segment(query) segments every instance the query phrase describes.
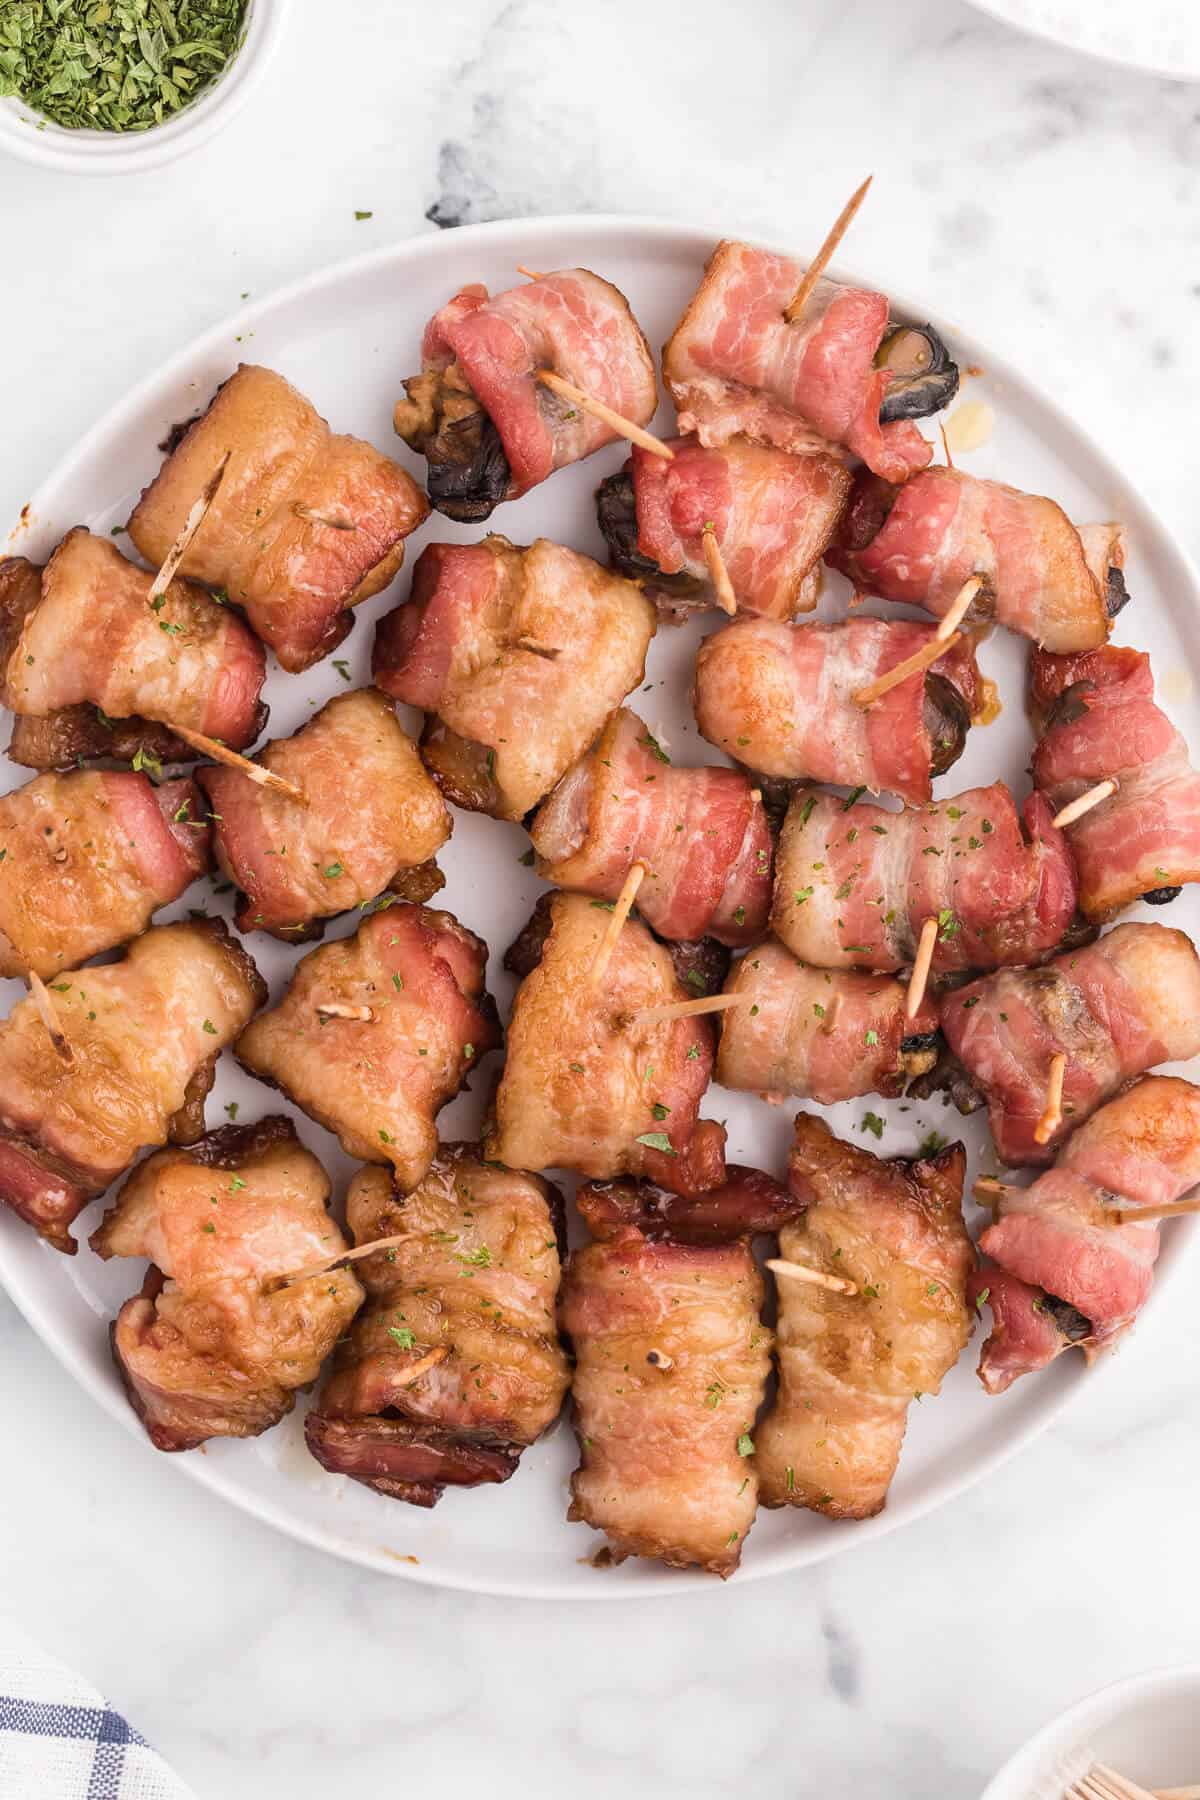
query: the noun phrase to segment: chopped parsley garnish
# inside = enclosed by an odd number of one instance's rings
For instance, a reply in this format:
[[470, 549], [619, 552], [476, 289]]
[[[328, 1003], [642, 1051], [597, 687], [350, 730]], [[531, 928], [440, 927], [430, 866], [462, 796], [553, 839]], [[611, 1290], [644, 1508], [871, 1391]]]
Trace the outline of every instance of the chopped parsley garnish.
[[873, 1133], [877, 1139], [882, 1139], [885, 1121], [878, 1115], [872, 1111], [867, 1111], [860, 1123], [860, 1131]]
[[676, 1154], [668, 1136], [662, 1132], [647, 1132], [636, 1137], [635, 1142], [668, 1155], [675, 1156]]

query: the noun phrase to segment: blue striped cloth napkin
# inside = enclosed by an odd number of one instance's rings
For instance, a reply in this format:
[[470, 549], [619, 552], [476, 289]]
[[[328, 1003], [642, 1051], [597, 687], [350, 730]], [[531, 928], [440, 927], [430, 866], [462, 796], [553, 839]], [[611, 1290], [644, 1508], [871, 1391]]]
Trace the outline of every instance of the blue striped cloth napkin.
[[0, 1620], [0, 1800], [197, 1800], [194, 1794], [90, 1684], [43, 1651], [13, 1624]]

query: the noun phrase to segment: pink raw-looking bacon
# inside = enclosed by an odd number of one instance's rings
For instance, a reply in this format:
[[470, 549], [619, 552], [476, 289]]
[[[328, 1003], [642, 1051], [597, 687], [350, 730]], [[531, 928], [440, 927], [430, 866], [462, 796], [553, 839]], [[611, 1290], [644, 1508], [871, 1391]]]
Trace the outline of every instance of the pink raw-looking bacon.
[[909, 420], [880, 424], [880, 408], [892, 377], [873, 363], [888, 326], [889, 304], [883, 295], [821, 279], [799, 321], [788, 323], [783, 312], [805, 273], [803, 263], [732, 240], [722, 240], [709, 261], [700, 286], [663, 352], [664, 377], [679, 409], [681, 431], [696, 432], [705, 445], [723, 444], [737, 434], [796, 453], [842, 447], [890, 480], [901, 481], [928, 464], [933, 449]]
[[747, 775], [720, 767], [676, 768], [636, 714], [620, 708], [586, 756], [570, 770], [542, 806], [530, 827], [540, 875], [557, 885], [614, 900], [636, 860], [647, 870], [636, 900], [640, 913], [659, 936], [686, 941], [710, 935], [729, 945], [749, 944], [764, 931], [771, 902], [771, 838], [765, 810]]
[[[1079, 1342], [1089, 1360], [1127, 1332], [1150, 1293], [1159, 1245], [1159, 1225], [1152, 1220], [1113, 1223], [1113, 1211], [1131, 1213], [1172, 1203], [1200, 1181], [1200, 1088], [1176, 1077], [1145, 1076], [1101, 1108], [1068, 1141], [1055, 1166], [1026, 1189], [1005, 1189], [995, 1221], [981, 1236], [981, 1248], [1009, 1279], [997, 1284], [993, 1331], [982, 1352], [979, 1376], [989, 1392], [1002, 1392], [1020, 1375], [1043, 1366], [1060, 1350]], [[991, 1289], [991, 1269], [980, 1276], [980, 1289]], [[1045, 1328], [1048, 1315], [1058, 1340], [1052, 1345]]]

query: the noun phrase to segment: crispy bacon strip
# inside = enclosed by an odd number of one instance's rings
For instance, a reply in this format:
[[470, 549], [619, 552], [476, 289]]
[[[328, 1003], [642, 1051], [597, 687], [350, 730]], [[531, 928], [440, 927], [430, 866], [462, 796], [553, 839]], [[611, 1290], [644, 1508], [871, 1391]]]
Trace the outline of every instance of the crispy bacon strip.
[[0, 975], [15, 976], [30, 970], [48, 978], [132, 939], [144, 930], [155, 910], [172, 902], [210, 865], [210, 834], [198, 788], [186, 779], [154, 787], [142, 773], [76, 771], [66, 775], [46, 773], [0, 799]]
[[[1094, 944], [1071, 951], [1038, 969], [1004, 970], [945, 995], [941, 1004], [942, 1028], [950, 1048], [988, 1104], [991, 1131], [999, 1157], [1008, 1164], [1049, 1165], [1065, 1139], [1126, 1081], [1163, 1062], [1184, 1060], [1200, 1052], [1200, 959], [1186, 934], [1154, 924], [1130, 923], [1116, 927]], [[1065, 1053], [1062, 1124], [1042, 1143], [1036, 1137], [1053, 1056]]]
[[780, 1232], [782, 1257], [854, 1282], [858, 1292], [849, 1295], [818, 1284], [790, 1281], [779, 1283], [779, 1391], [777, 1401], [755, 1434], [763, 1504], [805, 1506], [833, 1518], [864, 1518], [881, 1511], [901, 1453], [909, 1404], [915, 1396], [936, 1394], [971, 1334], [965, 1287], [976, 1258], [960, 1213], [966, 1150], [956, 1143], [929, 1159], [879, 1158], [834, 1136], [822, 1119], [801, 1112], [796, 1118], [788, 1187], [805, 1212]]
[[568, 1517], [604, 1531], [616, 1562], [635, 1554], [728, 1577], [735, 1570], [758, 1504], [751, 1432], [769, 1374], [772, 1334], [760, 1321], [764, 1283], [745, 1239], [723, 1243], [687, 1243], [646, 1235], [633, 1224], [608, 1221], [584, 1192], [584, 1207], [603, 1238], [571, 1253], [564, 1278], [561, 1317], [577, 1357], [573, 1388], [582, 1461], [572, 1477]]
[[923, 924], [931, 917], [939, 921], [932, 967], [937, 972], [1037, 961], [1059, 944], [1075, 911], [1075, 876], [1065, 837], [1051, 825], [1052, 810], [1041, 794], [1030, 795], [1020, 813], [1006, 785], [999, 783], [970, 790], [916, 812], [897, 813], [798, 790], [791, 802], [777, 853], [772, 928], [800, 960], [813, 965], [895, 971], [912, 962]]
[[966, 638], [949, 647], [928, 671], [909, 676], [868, 709], [853, 703], [855, 693], [929, 643], [935, 634], [930, 626], [862, 617], [833, 624], [792, 625], [766, 620], [738, 620], [704, 640], [697, 659], [693, 704], [700, 731], [715, 747], [764, 774], [790, 779], [802, 778], [895, 793], [909, 804], [920, 805], [932, 798], [932, 775], [944, 772], [961, 755], [969, 725], [984, 705], [984, 686], [976, 661], [974, 643]]
[[[17, 714], [31, 715], [43, 725], [40, 734], [13, 747], [28, 766], [60, 766], [78, 754], [111, 756], [144, 739], [143, 721], [181, 725], [242, 749], [259, 734], [267, 714], [258, 697], [266, 674], [263, 648], [238, 617], [192, 581], [174, 580], [156, 606], [150, 605], [151, 574], [124, 559], [111, 543], [78, 527], [66, 535], [42, 571], [16, 558], [0, 564], [0, 700]], [[193, 753], [167, 732], [147, 746], [188, 761]]]
[[850, 492], [851, 476], [836, 458], [822, 453], [800, 456], [739, 440], [708, 448], [692, 436], [670, 439], [671, 461], [636, 448], [623, 471], [602, 483], [597, 495], [599, 523], [609, 545], [613, 567], [642, 584], [667, 618], [680, 617], [687, 609], [717, 604], [706, 542], [709, 536], [717, 546], [740, 610], [784, 621], [816, 605], [820, 560], [833, 538]]
[[738, 961], [724, 991], [742, 996], [746, 1003], [724, 1015], [714, 1078], [724, 1086], [777, 1097], [788, 1095], [830, 1105], [871, 1092], [893, 1097], [903, 1092], [908, 1080], [932, 1067], [936, 1054], [937, 1007], [927, 996], [913, 1020], [905, 1019], [905, 984], [886, 976], [804, 967], [777, 941], [769, 938]]
[[451, 834], [447, 808], [389, 702], [370, 688], [334, 698], [293, 737], [270, 743], [256, 760], [304, 794], [303, 805], [228, 768], [207, 767], [199, 774], [214, 813], [216, 854], [223, 871], [244, 893], [236, 920], [241, 931], [261, 929], [293, 941], [313, 923], [372, 900], [402, 872], [424, 866]]
[[1044, 717], [1044, 729], [1033, 758], [1033, 776], [1055, 813], [1102, 779], [1115, 779], [1117, 791], [1065, 828], [1079, 874], [1079, 905], [1087, 919], [1105, 920], [1142, 895], [1156, 901], [1173, 899], [1180, 886], [1200, 879], [1200, 776], [1192, 766], [1186, 741], [1155, 702], [1153, 677], [1148, 657], [1130, 649], [1108, 646], [1079, 657], [1032, 656], [1030, 674], [1034, 709]]
[[312, 405], [276, 371], [243, 363], [218, 390], [206, 412], [190, 425], [135, 508], [127, 528], [138, 550], [157, 568], [177, 537], [192, 506], [224, 454], [231, 453], [217, 496], [182, 560], [181, 572], [226, 592], [288, 671], [301, 671], [332, 651], [353, 626], [352, 607], [389, 585], [403, 563], [404, 539], [424, 521], [429, 509], [424, 495], [405, 470], [361, 439], [334, 434]]
[[615, 900], [635, 861], [647, 869], [636, 899], [642, 917], [660, 936], [687, 941], [710, 935], [727, 944], [750, 944], [765, 930], [771, 891], [771, 836], [762, 801], [747, 776], [721, 767], [676, 767], [640, 718], [630, 710], [617, 711], [589, 751], [567, 774], [543, 804], [530, 827], [539, 873], [548, 881], [604, 899]]
[[[486, 518], [499, 501], [518, 497], [559, 469], [613, 442], [618, 434], [596, 417], [554, 395], [537, 377], [545, 369], [575, 385], [637, 426], [647, 426], [657, 407], [657, 390], [652, 354], [624, 296], [614, 286], [586, 269], [545, 273], [521, 286], [490, 297], [478, 283], [464, 288], [430, 320], [423, 339], [423, 374], [404, 382], [407, 398], [396, 407], [395, 429], [414, 449], [430, 458], [430, 486], [436, 502], [453, 517]], [[486, 466], [485, 486], [462, 491], [444, 480], [441, 467], [474, 459]]]
[[738, 435], [796, 453], [844, 449], [890, 480], [901, 481], [930, 462], [932, 448], [911, 421], [880, 424], [880, 409], [892, 377], [873, 365], [888, 324], [888, 300], [882, 295], [820, 279], [801, 319], [789, 324], [783, 314], [804, 273], [803, 264], [728, 238], [717, 245], [698, 290], [664, 349], [663, 376], [679, 410], [680, 430], [697, 433], [703, 445], [719, 445]]
[[54, 1006], [73, 1055], [69, 1064], [57, 1054], [32, 999], [20, 1000], [0, 1027], [0, 1197], [59, 1251], [75, 1252], [68, 1227], [89, 1199], [103, 1192], [145, 1147], [164, 1145], [180, 1128], [192, 1134], [196, 1107], [211, 1084], [216, 1055], [240, 1031], [267, 993], [253, 962], [217, 920], [156, 926], [135, 941], [120, 962], [63, 975], [53, 986]]
[[[1055, 1165], [1026, 1189], [1004, 1188], [995, 1222], [981, 1236], [980, 1247], [1011, 1281], [995, 1285], [994, 1326], [981, 1355], [979, 1377], [989, 1393], [1001, 1392], [1022, 1374], [1044, 1366], [1056, 1352], [1078, 1342], [1089, 1361], [1129, 1330], [1150, 1292], [1159, 1245], [1159, 1225], [1152, 1220], [1112, 1223], [1110, 1214], [1170, 1204], [1200, 1181], [1200, 1088], [1178, 1078], [1152, 1075], [1141, 1078], [1098, 1110], [1066, 1142]], [[1032, 1315], [1049, 1312], [1053, 1338], [1045, 1322]]]
[[[297, 964], [284, 999], [243, 1032], [236, 1045], [237, 1057], [249, 1071], [285, 1092], [298, 1106], [337, 1135], [346, 1153], [359, 1160], [392, 1164], [401, 1187], [413, 1187], [427, 1171], [437, 1149], [436, 1113], [461, 1087], [478, 1060], [501, 1041], [494, 1005], [484, 989], [487, 946], [449, 914], [401, 902], [364, 920], [354, 936], [314, 949]], [[320, 1013], [325, 1001], [347, 1010], [342, 1016]]]
[[411, 600], [381, 621], [374, 650], [374, 680], [385, 692], [429, 714], [421, 754], [441, 787], [457, 805], [519, 820], [548, 792], [589, 745], [611, 713], [641, 680], [656, 618], [652, 606], [636, 588], [588, 558], [543, 539], [524, 550], [495, 535], [476, 545], [429, 544], [416, 564]]
[[147, 1257], [153, 1266], [141, 1295], [124, 1303], [111, 1329], [113, 1353], [132, 1405], [158, 1450], [188, 1450], [215, 1436], [258, 1436], [292, 1409], [296, 1388], [309, 1385], [362, 1302], [363, 1291], [352, 1271], [336, 1268], [281, 1288], [275, 1278], [307, 1262], [336, 1256], [346, 1242], [327, 1210], [331, 1184], [317, 1159], [300, 1143], [290, 1120], [272, 1115], [253, 1124], [216, 1130], [187, 1150], [160, 1151], [137, 1167], [89, 1241], [99, 1256]]
[[826, 559], [862, 589], [888, 600], [920, 606], [939, 617], [948, 611], [965, 582], [974, 575], [985, 577], [967, 618], [991, 618], [1052, 651], [1077, 651], [1104, 643], [1112, 618], [1128, 598], [1121, 575], [1124, 559], [1123, 528], [1117, 523], [1076, 528], [1053, 501], [951, 468], [929, 468], [898, 488], [869, 474], [860, 474], [837, 540]]
[[[554, 1424], [569, 1383], [567, 1363], [556, 1333], [555, 1308], [566, 1236], [561, 1194], [541, 1178], [483, 1161], [476, 1145], [444, 1146], [415, 1190], [403, 1195], [386, 1169], [362, 1168], [352, 1181], [346, 1207], [357, 1243], [401, 1239], [356, 1265], [370, 1299], [349, 1337], [340, 1347], [333, 1371], [306, 1423], [306, 1438], [317, 1461], [388, 1496], [423, 1506], [434, 1506], [446, 1487], [506, 1480], [515, 1470], [523, 1449]], [[441, 1358], [416, 1374], [434, 1350]]]
[[724, 1180], [724, 1128], [697, 1115], [712, 1069], [713, 1028], [706, 1017], [654, 1022], [633, 1017], [639, 1008], [696, 997], [678, 978], [670, 952], [633, 918], [624, 925], [601, 986], [594, 991], [586, 981], [609, 915], [599, 905], [575, 894], [557, 894], [549, 904], [550, 930], [540, 947], [540, 957], [518, 989], [509, 1028], [507, 1061], [495, 1098], [495, 1127], [487, 1141], [486, 1154], [510, 1166], [529, 1169], [566, 1168], [598, 1180], [623, 1175], [645, 1176], [672, 1190], [691, 1193], [713, 1188]]

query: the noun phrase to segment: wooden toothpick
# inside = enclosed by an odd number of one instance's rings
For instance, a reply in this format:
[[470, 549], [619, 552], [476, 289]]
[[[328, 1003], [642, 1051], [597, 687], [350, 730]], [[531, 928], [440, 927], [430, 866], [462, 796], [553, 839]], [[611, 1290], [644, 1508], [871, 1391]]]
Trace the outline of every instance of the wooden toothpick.
[[737, 602], [720, 547], [717, 542], [713, 523], [709, 520], [703, 527], [701, 535], [702, 550], [709, 575], [714, 587], [718, 604], [727, 615], [734, 616], [737, 612]]
[[1025, 1191], [1017, 1185], [1006, 1183], [994, 1177], [981, 1177], [976, 1180], [972, 1190], [975, 1199], [981, 1204], [994, 1209], [1011, 1195]]
[[777, 1275], [819, 1286], [831, 1291], [853, 1296], [859, 1293], [858, 1285], [849, 1279], [831, 1275], [806, 1265], [778, 1258], [766, 1259], [765, 1266]]
[[845, 205], [784, 310], [784, 317], [788, 323], [793, 323], [800, 317], [825, 268], [831, 259], [864, 200], [874, 177], [870, 175], [856, 191]]
[[697, 1016], [727, 1010], [750, 1003], [750, 994], [722, 993], [639, 1009], [628, 1016], [633, 1021], [647, 1024]]
[[938, 623], [935, 635], [936, 642], [944, 646], [953, 637], [983, 584], [983, 577], [977, 574], [971, 576], [962, 586], [951, 605]]
[[930, 970], [938, 932], [938, 918], [932, 915], [923, 923], [906, 995], [905, 1008], [905, 1018], [909, 1021], [915, 1018], [923, 1000]]
[[842, 1000], [842, 993], [839, 988], [833, 995], [825, 1009], [819, 1027], [819, 1035], [830, 1035], [835, 1028]]
[[40, 975], [30, 969], [28, 976], [30, 993], [41, 1020], [46, 1029], [55, 1050], [66, 1065], [71, 1066], [74, 1062], [74, 1052], [62, 1028], [53, 999]]
[[607, 970], [621, 933], [634, 904], [638, 891], [647, 873], [646, 864], [634, 861], [616, 899], [603, 936], [586, 979], [587, 988], [593, 989], [599, 984]]
[[865, 709], [913, 675], [929, 667], [949, 651], [959, 640], [961, 634], [954, 630], [947, 638], [940, 638], [935, 631], [923, 647], [891, 668], [872, 682], [852, 693], [851, 698], [854, 704]]
[[646, 1359], [647, 1363], [663, 1372], [669, 1371], [673, 1364], [673, 1358], [656, 1348], [652, 1348], [647, 1352]]
[[667, 460], [674, 460], [674, 452], [667, 444], [573, 384], [547, 369], [536, 370], [536, 378], [561, 397], [610, 426], [615, 432], [644, 449]]
[[232, 453], [227, 450], [190, 510], [185, 523], [154, 578], [147, 597], [150, 604], [166, 593], [186, 553], [212, 505], [220, 486]]
[[545, 272], [531, 269], [523, 265], [517, 265], [517, 272], [531, 281], [538, 281], [545, 278]]
[[1086, 791], [1060, 810], [1055, 816], [1052, 822], [1055, 827], [1061, 829], [1079, 819], [1117, 791], [1119, 784], [1115, 779], [1106, 779]]
[[306, 797], [300, 789], [263, 766], [230, 749], [217, 740], [173, 723], [168, 723], [168, 729], [192, 748], [216, 761], [241, 773], [259, 785], [281, 793], [299, 804], [307, 806]]
[[1063, 1088], [1067, 1059], [1065, 1053], [1056, 1053], [1051, 1059], [1048, 1075], [1045, 1107], [1035, 1128], [1034, 1141], [1040, 1145], [1048, 1144], [1063, 1122]]
[[338, 1252], [322, 1261], [274, 1278], [273, 1286], [280, 1287], [334, 1271], [345, 1264], [358, 1260], [376, 1252], [397, 1247], [409, 1241], [409, 1234], [396, 1234]]
[[1126, 1224], [1150, 1222], [1173, 1217], [1190, 1215], [1200, 1212], [1200, 1195], [1194, 1197], [1150, 1207], [1128, 1207], [1105, 1212], [1104, 1217], [1113, 1223]]
[[372, 1009], [365, 1005], [352, 1005], [335, 1002], [318, 1002], [314, 1009], [322, 1018], [333, 1018], [361, 1022], [372, 1022], [374, 1017]]

